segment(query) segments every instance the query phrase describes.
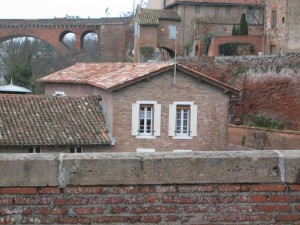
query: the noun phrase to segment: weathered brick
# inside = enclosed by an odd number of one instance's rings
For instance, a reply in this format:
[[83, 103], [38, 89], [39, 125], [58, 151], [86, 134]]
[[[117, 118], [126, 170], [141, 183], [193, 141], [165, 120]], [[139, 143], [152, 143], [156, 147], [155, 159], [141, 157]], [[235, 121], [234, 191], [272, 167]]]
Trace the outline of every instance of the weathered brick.
[[64, 193], [69, 194], [95, 194], [100, 193], [102, 192], [102, 188], [98, 187], [67, 187], [65, 188], [64, 189]]
[[259, 205], [258, 207], [258, 211], [273, 212], [271, 211], [280, 212], [288, 212], [292, 210], [292, 209], [291, 205]]
[[79, 207], [81, 208], [76, 208], [75, 207], [74, 212], [79, 215], [92, 214], [102, 214], [104, 212], [105, 208], [99, 207], [84, 207], [86, 208]]
[[124, 202], [124, 198], [120, 197], [110, 197], [106, 199], [106, 204], [118, 204]]
[[219, 187], [218, 185], [218, 190], [221, 192], [236, 192], [240, 190], [240, 185], [220, 185]]
[[268, 198], [266, 196], [262, 195], [255, 195], [250, 197], [251, 201], [251, 202], [260, 203], [264, 203], [268, 201]]
[[149, 216], [144, 216], [141, 218], [141, 222], [146, 223], [157, 223], [161, 222], [162, 218], [161, 220], [161, 216], [157, 215], [153, 215], [153, 216], [151, 215], [147, 215]]
[[285, 185], [278, 184], [278, 185], [276, 184], [272, 184], [274, 185], [252, 185], [251, 187], [252, 191], [257, 192], [283, 192], [287, 190], [287, 186]]
[[193, 185], [191, 186], [180, 186], [178, 187], [178, 191], [182, 193], [186, 193], [201, 192], [210, 192], [214, 191], [214, 186], [212, 185]]
[[1, 194], [37, 194], [37, 188], [30, 188], [32, 187], [28, 188], [24, 187], [25, 188], [1, 188], [0, 191]]
[[44, 197], [40, 198], [36, 197], [35, 198], [31, 197], [27, 198], [28, 197], [16, 197], [15, 200], [15, 204], [18, 205], [50, 205], [51, 203], [51, 199], [49, 198], [42, 198]]
[[90, 224], [91, 220], [91, 218], [83, 218], [73, 217], [75, 218], [71, 217], [62, 217], [64, 218], [59, 218], [58, 221], [60, 224]]
[[39, 194], [59, 194], [61, 193], [61, 189], [60, 188], [52, 187], [42, 187], [44, 188], [39, 188], [38, 191]]
[[14, 204], [13, 203], [13, 199], [11, 198], [1, 198], [0, 201], [0, 206], [5, 206]]
[[275, 216], [275, 220], [278, 222], [297, 222], [298, 220], [298, 223], [300, 219], [300, 215], [298, 214], [287, 214], [283, 215], [283, 214], [281, 215], [277, 215]]

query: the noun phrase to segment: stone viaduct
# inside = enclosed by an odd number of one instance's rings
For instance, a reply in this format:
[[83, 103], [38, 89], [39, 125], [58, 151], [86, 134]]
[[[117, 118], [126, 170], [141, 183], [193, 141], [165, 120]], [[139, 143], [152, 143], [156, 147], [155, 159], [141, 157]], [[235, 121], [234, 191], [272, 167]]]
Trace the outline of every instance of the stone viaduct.
[[4, 19], [0, 20], [0, 42], [2, 42], [17, 37], [33, 37], [44, 41], [50, 44], [62, 54], [67, 55], [70, 51], [69, 47], [63, 43], [63, 39], [67, 34], [72, 33], [75, 35], [76, 41], [76, 47], [77, 51], [81, 51], [83, 48], [83, 41], [85, 36], [90, 33], [95, 33], [98, 37], [98, 44], [99, 50], [105, 59], [114, 61], [118, 60], [122, 61], [122, 56], [124, 59], [124, 55], [130, 42], [130, 24], [132, 20], [132, 17], [121, 17], [119, 18], [110, 18], [88, 19], [70, 19], [66, 18], [50, 19], [34, 19], [30, 20], [20, 19]]

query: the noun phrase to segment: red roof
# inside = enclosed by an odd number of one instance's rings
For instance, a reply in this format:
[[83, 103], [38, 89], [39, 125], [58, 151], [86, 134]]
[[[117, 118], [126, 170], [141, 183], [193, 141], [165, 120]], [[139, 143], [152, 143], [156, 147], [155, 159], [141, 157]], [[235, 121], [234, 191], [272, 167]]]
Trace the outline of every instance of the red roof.
[[240, 5], [262, 5], [264, 4], [264, 0], [174, 0], [174, 3], [172, 4], [185, 3], [198, 3], [215, 4], [223, 4]]
[[[119, 62], [117, 63], [80, 63], [49, 75], [38, 80], [38, 82], [47, 83], [70, 83], [89, 84], [108, 91], [113, 91], [139, 81], [172, 69], [174, 64], [169, 62], [151, 63], [125, 63]], [[177, 69], [185, 72], [193, 76], [197, 77], [223, 89], [231, 91], [233, 93], [237, 94], [239, 90], [216, 80], [197, 71], [190, 69], [178, 64]]]

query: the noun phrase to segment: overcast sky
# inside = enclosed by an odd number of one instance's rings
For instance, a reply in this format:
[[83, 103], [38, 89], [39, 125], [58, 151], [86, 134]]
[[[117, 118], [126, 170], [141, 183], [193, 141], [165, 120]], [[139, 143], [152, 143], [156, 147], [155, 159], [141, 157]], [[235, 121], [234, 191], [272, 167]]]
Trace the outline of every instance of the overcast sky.
[[123, 13], [132, 12], [134, 3], [135, 1], [135, 6], [140, 0], [1, 0], [1, 6], [0, 19], [39, 19], [59, 17], [72, 16], [78, 16], [81, 18], [95, 18], [106, 17], [105, 11], [108, 7], [109, 17], [119, 17]]

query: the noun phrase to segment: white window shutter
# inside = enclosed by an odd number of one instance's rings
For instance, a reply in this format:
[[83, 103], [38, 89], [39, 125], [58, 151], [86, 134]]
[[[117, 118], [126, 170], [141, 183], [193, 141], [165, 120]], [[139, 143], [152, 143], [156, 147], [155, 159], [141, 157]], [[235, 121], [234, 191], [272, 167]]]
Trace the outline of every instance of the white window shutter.
[[160, 132], [161, 128], [161, 104], [154, 104], [154, 136], [160, 136], [161, 130]]
[[135, 136], [139, 135], [138, 134], [139, 126], [139, 104], [137, 103], [133, 103], [132, 106], [132, 129], [131, 134]]
[[191, 130], [190, 136], [197, 136], [197, 105], [191, 105], [191, 118], [190, 123], [191, 121], [190, 128], [190, 132]]
[[169, 126], [168, 135], [171, 136], [175, 136], [175, 131], [176, 127], [175, 129], [176, 115], [176, 105], [174, 104], [170, 104], [169, 107]]

